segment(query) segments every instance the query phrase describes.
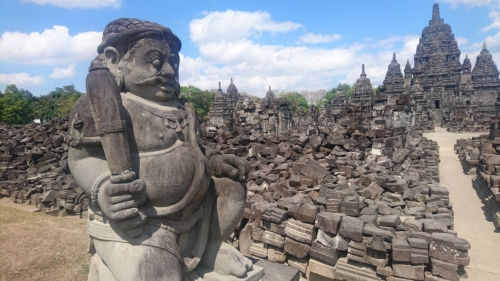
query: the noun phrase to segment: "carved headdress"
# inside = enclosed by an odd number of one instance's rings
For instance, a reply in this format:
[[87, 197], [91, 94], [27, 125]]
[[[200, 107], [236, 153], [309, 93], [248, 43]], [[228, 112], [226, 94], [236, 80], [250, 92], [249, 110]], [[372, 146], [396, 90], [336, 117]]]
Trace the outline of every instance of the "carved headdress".
[[121, 18], [110, 22], [105, 28], [102, 39], [102, 43], [98, 46], [97, 50], [99, 54], [102, 54], [105, 48], [109, 46], [114, 46], [118, 44], [122, 46], [132, 45], [139, 40], [143, 38], [156, 38], [165, 40], [173, 52], [179, 52], [182, 46], [180, 39], [174, 34], [172, 32], [170, 28], [164, 27], [156, 23], [143, 20], [128, 18]]

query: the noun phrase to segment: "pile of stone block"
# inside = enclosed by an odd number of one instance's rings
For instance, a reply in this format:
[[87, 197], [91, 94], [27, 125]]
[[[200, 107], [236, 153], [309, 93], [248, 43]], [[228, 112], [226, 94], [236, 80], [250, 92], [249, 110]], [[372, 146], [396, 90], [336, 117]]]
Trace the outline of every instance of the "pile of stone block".
[[[248, 190], [247, 206], [241, 223], [233, 236], [232, 242], [245, 254], [258, 258], [294, 266], [309, 280], [451, 280], [464, 275], [463, 266], [467, 264], [467, 251], [470, 246], [465, 240], [456, 237], [456, 233], [453, 229], [453, 212], [447, 188], [439, 186], [439, 148], [436, 142], [424, 138], [418, 133], [406, 131], [406, 127], [401, 128], [385, 127], [386, 123], [370, 119], [360, 119], [356, 113], [324, 126], [308, 126], [302, 129], [291, 130], [279, 136], [256, 136], [237, 129], [231, 132], [223, 129], [208, 130], [206, 145], [248, 159], [253, 165], [247, 184]], [[462, 259], [458, 261], [442, 255], [442, 247], [450, 247]]]
[[455, 150], [461, 161], [464, 172], [470, 175], [476, 175], [472, 182], [478, 190], [481, 198], [488, 206], [491, 211], [494, 224], [498, 228], [500, 228], [500, 138], [491, 134], [489, 135], [483, 135], [469, 139], [459, 139], [455, 146]]
[[38, 210], [48, 214], [55, 215], [80, 214], [88, 208], [88, 198], [78, 186], [70, 173], [67, 162], [67, 153], [68, 147], [64, 140], [68, 127], [68, 122], [64, 120], [54, 120], [44, 124], [31, 124], [20, 126], [0, 126], [0, 197], [10, 197], [15, 203], [24, 203], [32, 205]]

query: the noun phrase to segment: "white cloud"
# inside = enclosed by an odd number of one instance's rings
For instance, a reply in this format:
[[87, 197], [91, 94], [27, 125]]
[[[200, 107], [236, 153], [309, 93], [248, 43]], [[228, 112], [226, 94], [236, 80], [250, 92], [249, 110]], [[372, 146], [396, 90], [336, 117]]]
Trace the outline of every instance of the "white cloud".
[[491, 18], [493, 22], [490, 24], [482, 28], [481, 31], [485, 32], [491, 29], [500, 29], [500, 12], [494, 9], [492, 9], [489, 13], [489, 18]]
[[305, 35], [299, 37], [303, 43], [314, 43], [312, 44], [319, 43], [324, 43], [336, 41], [341, 39], [343, 37], [339, 34], [326, 35], [310, 33], [306, 33]]
[[122, 0], [23, 0], [23, 2], [28, 2], [41, 5], [48, 4], [68, 9], [79, 8], [89, 8], [96, 9], [109, 7], [114, 8], [120, 8]]
[[24, 88], [29, 87], [45, 84], [45, 79], [41, 76], [31, 76], [27, 73], [9, 73], [11, 74], [0, 73], [0, 84], [5, 85], [14, 84], [18, 87]]
[[463, 5], [471, 7], [478, 6], [487, 6], [491, 4], [500, 4], [500, 0], [441, 0], [441, 2], [447, 3], [451, 5], [454, 8], [458, 7], [459, 5]]
[[77, 66], [74, 64], [72, 64], [65, 68], [61, 67], [55, 67], [53, 71], [49, 76], [50, 78], [57, 79], [61, 79], [70, 78], [74, 76], [75, 76], [76, 72], [75, 67]]
[[250, 12], [228, 10], [224, 12], [214, 12], [206, 13], [204, 18], [199, 19], [195, 19], [191, 21], [189, 25], [190, 31], [190, 39], [197, 44], [201, 44], [211, 42], [217, 42], [222, 40], [229, 41], [234, 41], [252, 36], [257, 37], [261, 36], [263, 32], [278, 33], [285, 33], [302, 27], [302, 25], [290, 21], [280, 22], [273, 21], [269, 13], [260, 11], [256, 12]]
[[419, 39], [419, 35], [401, 36], [367, 43], [355, 43], [351, 45], [334, 48], [315, 48], [302, 46], [265, 45], [252, 38], [226, 39], [222, 37], [215, 41], [199, 42], [199, 57], [181, 56], [180, 75], [182, 85], [191, 85], [204, 89], [216, 89], [220, 80], [224, 91], [227, 87], [231, 76], [240, 91], [259, 96], [264, 96], [270, 84], [273, 89], [280, 91], [291, 90], [296, 91], [316, 89], [331, 89], [339, 82], [353, 83], [358, 79], [361, 72], [361, 64], [366, 64], [366, 71], [374, 86], [380, 85], [385, 77], [387, 67], [392, 59], [392, 53], [396, 51], [397, 58], [403, 69], [407, 59], [412, 59], [416, 49]]
[[73, 36], [70, 35], [68, 28], [64, 26], [54, 25], [52, 29], [45, 29], [42, 33], [36, 32], [29, 33], [13, 32], [4, 32], [0, 39], [0, 61], [41, 65], [66, 65], [86, 61], [90, 61], [97, 53], [96, 48], [101, 41], [102, 33], [92, 31], [80, 33]]

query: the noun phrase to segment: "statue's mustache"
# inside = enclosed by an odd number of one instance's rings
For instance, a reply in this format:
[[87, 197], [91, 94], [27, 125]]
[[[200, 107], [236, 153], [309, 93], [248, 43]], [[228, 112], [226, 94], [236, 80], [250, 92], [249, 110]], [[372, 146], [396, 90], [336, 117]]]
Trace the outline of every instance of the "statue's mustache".
[[172, 78], [166, 78], [173, 75], [165, 70], [161, 70], [152, 77], [136, 82], [136, 84], [143, 85], [150, 85], [159, 84], [157, 85], [172, 84], [172, 86], [175, 82], [176, 81]]

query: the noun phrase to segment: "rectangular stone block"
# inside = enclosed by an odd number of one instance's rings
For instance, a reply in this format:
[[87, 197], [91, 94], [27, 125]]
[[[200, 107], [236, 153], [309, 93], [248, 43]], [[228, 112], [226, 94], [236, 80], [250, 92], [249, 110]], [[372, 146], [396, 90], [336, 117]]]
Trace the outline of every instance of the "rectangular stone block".
[[339, 213], [341, 210], [342, 200], [340, 199], [331, 198], [326, 200], [326, 210], [329, 212], [335, 213]]
[[267, 231], [264, 231], [262, 238], [262, 242], [266, 243], [267, 244], [272, 245], [279, 248], [283, 248], [284, 246], [284, 237], [280, 235], [266, 230]]
[[332, 265], [336, 265], [335, 264], [338, 258], [338, 252], [336, 249], [326, 246], [325, 246], [320, 243], [316, 241], [314, 241], [310, 250], [310, 256], [327, 263]]
[[306, 274], [309, 259], [307, 258], [299, 258], [292, 256], [290, 256], [288, 260], [288, 264], [293, 267], [297, 268], [301, 272], [305, 274]]
[[386, 215], [380, 217], [379, 225], [381, 226], [390, 227], [395, 227], [401, 223], [400, 217], [397, 215]]
[[267, 245], [263, 243], [255, 242], [257, 243], [252, 243], [250, 246], [249, 251], [251, 255], [261, 258], [267, 258], [268, 253], [267, 249]]
[[393, 239], [392, 242], [392, 257], [393, 261], [402, 262], [411, 262], [411, 248], [407, 241], [407, 239]]
[[300, 207], [299, 212], [300, 221], [307, 223], [314, 223], [316, 218], [316, 214], [319, 213], [320, 209], [319, 206], [318, 206], [311, 203], [307, 204], [304, 204]]
[[288, 220], [287, 224], [284, 230], [286, 236], [287, 236], [301, 242], [306, 243], [310, 245], [312, 242], [316, 237], [316, 230], [314, 226], [314, 225], [303, 223], [299, 221], [293, 219], [289, 219], [291, 220]]
[[435, 275], [440, 276], [446, 279], [454, 281], [459, 281], [460, 279], [459, 275], [457, 273], [458, 269], [458, 265], [438, 260], [439, 259], [431, 258], [431, 262], [432, 274]]
[[373, 225], [368, 224], [364, 226], [363, 231], [364, 234], [370, 236], [381, 236], [384, 240], [388, 241], [392, 241], [393, 237], [394, 239], [394, 234], [390, 231], [379, 228], [374, 225]]
[[467, 240], [456, 237], [454, 235], [445, 233], [433, 233], [431, 237], [431, 241], [429, 247], [429, 256], [440, 260], [458, 265], [468, 266], [470, 262], [470, 259], [467, 252], [470, 248], [470, 244]]
[[300, 258], [304, 258], [308, 256], [311, 248], [308, 244], [301, 243], [292, 239], [288, 237], [285, 238], [284, 248], [285, 252], [286, 252], [295, 257]]
[[326, 232], [333, 234], [337, 234], [342, 219], [342, 215], [338, 213], [325, 212], [321, 212], [316, 215], [316, 217], [315, 226], [320, 229], [321, 229]]
[[341, 212], [347, 215], [352, 217], [356, 217], [359, 216], [359, 202], [351, 201], [343, 201], [341, 207]]
[[268, 260], [272, 262], [285, 263], [287, 259], [287, 254], [284, 250], [283, 248], [279, 248], [272, 246], [268, 246]]
[[415, 266], [413, 265], [405, 264], [393, 263], [392, 267], [394, 276], [399, 277], [406, 278], [412, 280], [423, 280], [425, 279], [424, 270], [424, 266], [422, 265]]
[[265, 210], [262, 216], [263, 221], [268, 221], [276, 223], [280, 223], [284, 221], [288, 218], [288, 212], [284, 210], [280, 209], [276, 207], [272, 207]]
[[358, 242], [362, 241], [362, 236], [363, 232], [364, 222], [357, 218], [346, 216], [342, 218], [342, 220], [339, 232], [339, 234], [345, 238], [348, 238]]
[[282, 236], [286, 234], [284, 234], [284, 229], [287, 223], [287, 221], [285, 221], [280, 224], [275, 223], [268, 221], [262, 221], [262, 226], [264, 230], [266, 230], [282, 235]]
[[309, 262], [306, 275], [309, 279], [310, 273], [314, 273], [330, 279], [334, 279], [335, 277], [335, 269], [333, 265], [325, 263], [319, 260], [312, 258], [309, 259]]

